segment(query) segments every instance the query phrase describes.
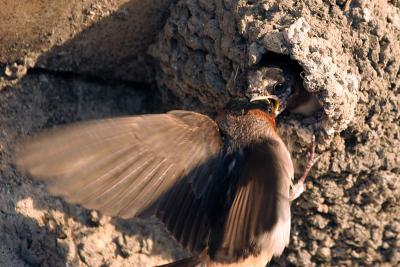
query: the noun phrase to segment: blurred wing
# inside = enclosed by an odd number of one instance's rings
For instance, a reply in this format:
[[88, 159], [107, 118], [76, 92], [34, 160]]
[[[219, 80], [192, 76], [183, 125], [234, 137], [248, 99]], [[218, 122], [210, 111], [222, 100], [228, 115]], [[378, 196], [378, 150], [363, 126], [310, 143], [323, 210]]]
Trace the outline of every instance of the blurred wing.
[[202, 198], [196, 197], [192, 189], [190, 184], [182, 180], [179, 184], [175, 185], [167, 194], [161, 198], [157, 208], [156, 216], [162, 221], [168, 231], [181, 245], [181, 246], [190, 251], [199, 253], [206, 247], [209, 233], [210, 231], [210, 219], [207, 212], [202, 205]]
[[[221, 139], [217, 125], [208, 117], [197, 113], [185, 111], [173, 111], [166, 114], [149, 115], [126, 117], [85, 122], [57, 128], [34, 137], [21, 144], [17, 156], [17, 165], [35, 177], [46, 182], [51, 193], [64, 197], [69, 203], [78, 203], [88, 208], [100, 210], [108, 215], [126, 218], [132, 217], [152, 204], [184, 176], [209, 159], [215, 157], [220, 153], [221, 145]], [[199, 181], [187, 180], [191, 185], [194, 194], [200, 196], [204, 191], [209, 181], [205, 178]]]
[[282, 253], [283, 249], [289, 243], [290, 221], [290, 213], [289, 190], [293, 173], [293, 166], [288, 152], [283, 142], [269, 141], [244, 149], [244, 160], [237, 177], [236, 193], [227, 217], [223, 231], [223, 236], [220, 248], [216, 253], [216, 257], [223, 261], [237, 260], [239, 258], [246, 258], [251, 255], [256, 255], [261, 252], [269, 253], [270, 255], [264, 255], [265, 260], [269, 260], [273, 254], [277, 255]]

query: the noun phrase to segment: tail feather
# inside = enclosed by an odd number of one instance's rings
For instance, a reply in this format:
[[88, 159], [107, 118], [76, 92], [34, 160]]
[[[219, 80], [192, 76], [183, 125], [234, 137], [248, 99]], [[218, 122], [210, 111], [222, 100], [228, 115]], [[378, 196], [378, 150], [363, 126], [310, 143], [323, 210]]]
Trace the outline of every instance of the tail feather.
[[199, 256], [191, 256], [193, 257], [186, 258], [170, 263], [164, 265], [160, 265], [156, 267], [195, 267], [200, 265], [201, 264], [201, 260]]

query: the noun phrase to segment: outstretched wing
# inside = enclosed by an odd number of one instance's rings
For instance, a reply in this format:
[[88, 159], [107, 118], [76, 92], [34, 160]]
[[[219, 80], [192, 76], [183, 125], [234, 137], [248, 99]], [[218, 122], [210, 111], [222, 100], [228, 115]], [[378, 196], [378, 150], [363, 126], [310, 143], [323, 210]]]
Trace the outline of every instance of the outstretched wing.
[[237, 178], [236, 191], [225, 222], [217, 250], [213, 252], [214, 258], [220, 261], [235, 261], [263, 253], [263, 258], [268, 262], [273, 255], [280, 255], [289, 241], [290, 223], [290, 213], [289, 190], [293, 173], [293, 168], [290, 156], [283, 142], [268, 140], [244, 149], [243, 154], [243, 160], [238, 168]]
[[[221, 139], [217, 125], [208, 117], [197, 113], [185, 111], [173, 111], [166, 114], [136, 116], [99, 120], [74, 124], [69, 126], [59, 127], [29, 139], [22, 143], [17, 151], [17, 165], [38, 179], [46, 182], [51, 193], [62, 197], [71, 203], [78, 203], [88, 208], [100, 210], [108, 215], [129, 218], [145, 210], [189, 173], [212, 158], [218, 157], [221, 149]], [[191, 175], [186, 182], [191, 185], [191, 192], [197, 197], [201, 197], [209, 182], [208, 177], [203, 177], [199, 180], [191, 180], [198, 176]]]

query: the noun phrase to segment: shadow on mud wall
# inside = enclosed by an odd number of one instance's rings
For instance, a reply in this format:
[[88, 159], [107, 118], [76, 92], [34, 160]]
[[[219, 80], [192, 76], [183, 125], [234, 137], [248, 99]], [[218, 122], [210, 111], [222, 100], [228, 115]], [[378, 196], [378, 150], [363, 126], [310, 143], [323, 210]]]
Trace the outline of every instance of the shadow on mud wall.
[[[90, 261], [97, 256], [90, 254], [94, 251], [84, 249], [81, 240], [92, 234], [99, 225], [92, 217], [89, 211], [75, 205], [70, 205], [58, 198], [49, 196], [43, 184], [35, 182], [15, 169], [13, 162], [13, 148], [22, 137], [56, 125], [76, 121], [124, 115], [159, 112], [163, 110], [157, 91], [152, 89], [151, 85], [123, 82], [118, 80], [130, 80], [129, 77], [141, 77], [135, 81], [151, 81], [151, 67], [144, 53], [145, 49], [136, 45], [139, 35], [149, 43], [153, 40], [154, 32], [148, 32], [143, 28], [135, 27], [139, 9], [144, 5], [135, 0], [128, 2], [110, 16], [101, 20], [62, 45], [51, 49], [39, 58], [38, 68], [32, 70], [13, 87], [6, 88], [0, 94], [0, 124], [2, 128], [0, 134], [0, 215], [1, 239], [5, 241], [0, 247], [0, 256], [4, 250], [9, 252], [3, 264], [19, 266], [24, 263], [31, 265], [52, 266], [65, 266], [82, 262], [91, 265], [103, 264], [102, 259]], [[153, 240], [154, 245], [147, 249], [148, 257], [153, 253], [170, 258], [170, 252], [157, 245], [160, 241], [147, 221], [115, 219], [110, 225], [115, 225], [117, 234], [123, 235], [124, 240], [135, 235], [139, 235], [140, 251], [144, 250], [143, 240]], [[132, 249], [133, 244], [123, 244], [112, 234], [113, 251], [109, 258], [121, 255], [123, 259], [130, 256], [126, 251]], [[73, 73], [89, 74], [80, 76]], [[144, 13], [139, 16], [151, 16]]]
[[[78, 253], [69, 251], [73, 247], [72, 239], [91, 231], [92, 225], [89, 218], [89, 212], [77, 206], [67, 204], [57, 198], [50, 197], [43, 184], [33, 181], [15, 169], [13, 162], [13, 149], [21, 137], [57, 125], [82, 120], [151, 112], [152, 106], [150, 92], [155, 93], [147, 88], [121, 83], [107, 83], [77, 78], [69, 75], [58, 75], [32, 72], [24, 78], [13, 88], [6, 88], [0, 95], [0, 115], [1, 132], [0, 141], [2, 148], [0, 155], [0, 207], [2, 219], [0, 225], [2, 229], [0, 236], [2, 240], [6, 240], [3, 244], [18, 253], [21, 258], [28, 264], [43, 264], [51, 266], [63, 266], [63, 262], [73, 263], [73, 254], [77, 257]], [[73, 227], [83, 227], [74, 233]]]
[[[153, 81], [154, 72], [151, 59], [146, 53], [147, 48], [155, 39], [157, 34], [162, 28], [169, 13], [169, 4], [173, 1], [169, 0], [158, 0], [149, 2], [137, 0], [132, 0], [122, 5], [118, 10], [114, 11], [108, 16], [101, 19], [60, 46], [56, 46], [52, 48], [38, 60], [38, 66], [50, 69], [86, 73], [107, 78], [111, 78], [139, 82], [149, 82]], [[88, 16], [96, 21], [96, 15]]]

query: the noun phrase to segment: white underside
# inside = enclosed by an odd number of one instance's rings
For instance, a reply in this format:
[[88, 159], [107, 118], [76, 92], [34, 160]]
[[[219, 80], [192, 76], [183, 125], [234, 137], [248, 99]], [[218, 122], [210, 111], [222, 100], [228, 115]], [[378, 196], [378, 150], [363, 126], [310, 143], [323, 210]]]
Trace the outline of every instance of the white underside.
[[213, 262], [207, 265], [209, 267], [265, 267], [268, 262], [270, 261], [273, 256], [280, 256], [285, 248], [289, 243], [290, 237], [290, 228], [291, 224], [290, 217], [284, 219], [280, 218], [278, 222], [274, 228], [269, 232], [265, 234], [261, 239], [262, 246], [262, 250], [260, 254], [256, 256], [252, 256], [240, 261], [236, 263], [217, 263]]

